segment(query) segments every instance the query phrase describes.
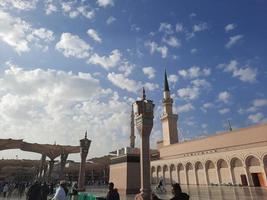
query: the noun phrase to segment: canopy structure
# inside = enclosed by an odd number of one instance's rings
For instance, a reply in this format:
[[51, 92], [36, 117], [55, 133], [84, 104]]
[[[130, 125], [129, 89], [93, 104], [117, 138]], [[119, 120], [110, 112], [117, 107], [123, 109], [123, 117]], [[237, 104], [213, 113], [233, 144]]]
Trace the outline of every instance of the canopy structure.
[[32, 143], [25, 142], [21, 139], [17, 140], [11, 139], [0, 139], [0, 150], [15, 149], [20, 149], [24, 151], [39, 153], [48, 157], [52, 160], [63, 154], [67, 155], [73, 153], [80, 153], [80, 146], [59, 145], [44, 144]]
[[39, 153], [48, 157], [52, 160], [63, 154], [67, 155], [73, 153], [79, 153], [80, 151], [80, 146], [73, 146], [59, 145], [43, 144], [31, 143], [23, 142], [20, 147], [21, 150], [26, 151], [32, 152]]
[[11, 139], [0, 139], [0, 150], [15, 149], [19, 149], [21, 145], [23, 142], [23, 140], [21, 139], [17, 140]]
[[[59, 145], [31, 143], [25, 142], [21, 139], [17, 140], [11, 139], [0, 139], [0, 150], [15, 149], [19, 149], [23, 151], [33, 152], [38, 153], [42, 155], [41, 162], [38, 172], [37, 177], [42, 178], [45, 176], [47, 176], [48, 181], [51, 177], [51, 173], [53, 169], [54, 165], [54, 159], [60, 156], [61, 162], [61, 177], [63, 174], [68, 155], [74, 153], [80, 153], [80, 146]], [[46, 157], [50, 158], [48, 176], [46, 173]]]

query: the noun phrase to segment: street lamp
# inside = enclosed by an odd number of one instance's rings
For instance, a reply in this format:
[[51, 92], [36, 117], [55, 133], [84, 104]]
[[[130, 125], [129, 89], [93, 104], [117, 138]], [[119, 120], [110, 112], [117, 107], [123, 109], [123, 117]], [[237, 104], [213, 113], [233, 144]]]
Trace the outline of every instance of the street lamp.
[[85, 137], [85, 138], [80, 140], [80, 150], [81, 160], [79, 173], [78, 186], [78, 190], [81, 191], [85, 191], [85, 185], [84, 187], [85, 179], [85, 172], [86, 158], [88, 154], [89, 149], [91, 142], [91, 140], [87, 139], [87, 132], [86, 130]]
[[141, 100], [137, 101], [133, 104], [134, 110], [135, 121], [135, 125], [137, 129], [139, 132], [141, 139], [140, 155], [141, 183], [141, 187], [140, 192], [136, 197], [136, 199], [143, 199], [147, 200], [150, 199], [151, 193], [150, 172], [150, 148], [149, 139], [151, 131], [153, 127], [153, 119], [154, 117], [153, 112], [154, 106], [153, 101], [149, 100], [146, 99], [145, 91], [143, 87], [143, 95]]

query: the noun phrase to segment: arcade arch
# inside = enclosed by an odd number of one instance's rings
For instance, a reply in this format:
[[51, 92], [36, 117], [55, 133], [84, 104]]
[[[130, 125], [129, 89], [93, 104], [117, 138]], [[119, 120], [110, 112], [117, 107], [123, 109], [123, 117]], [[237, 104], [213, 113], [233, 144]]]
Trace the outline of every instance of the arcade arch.
[[196, 181], [195, 172], [192, 164], [190, 162], [186, 164], [186, 172], [187, 180], [187, 184], [191, 185], [192, 184], [196, 184]]
[[179, 163], [177, 166], [178, 175], [178, 179], [180, 184], [187, 184], [186, 175], [185, 169], [182, 163]]
[[205, 172], [204, 168], [202, 163], [198, 161], [198, 162], [195, 163], [196, 180], [196, 184], [200, 185], [204, 185], [207, 184]]
[[151, 183], [153, 184], [157, 183], [157, 172], [155, 167], [153, 165], [151, 168]]
[[179, 182], [178, 181], [178, 176], [176, 168], [174, 164], [171, 164], [170, 169], [170, 179], [172, 184], [175, 183]]
[[170, 173], [169, 169], [167, 165], [164, 165], [163, 168], [163, 179], [165, 184], [170, 184], [171, 183], [170, 180]]
[[230, 171], [229, 165], [227, 163], [224, 159], [219, 159], [217, 162], [218, 176], [220, 185], [221, 184], [227, 184], [232, 183]]
[[243, 164], [241, 159], [236, 157], [235, 157], [231, 159], [230, 164], [233, 180], [233, 184], [238, 185], [248, 186], [248, 182], [244, 165]]
[[163, 179], [163, 175], [162, 168], [161, 166], [157, 166], [157, 181], [156, 182], [158, 183], [160, 179]]
[[260, 163], [260, 159], [259, 159], [253, 155], [251, 155], [246, 158], [245, 163], [247, 170], [249, 180], [251, 184], [251, 185], [256, 186], [264, 186], [266, 185], [265, 180], [264, 166], [263, 168]]
[[207, 177], [207, 183], [210, 184], [218, 184], [218, 180], [217, 171], [214, 163], [210, 160], [208, 160], [205, 165]]

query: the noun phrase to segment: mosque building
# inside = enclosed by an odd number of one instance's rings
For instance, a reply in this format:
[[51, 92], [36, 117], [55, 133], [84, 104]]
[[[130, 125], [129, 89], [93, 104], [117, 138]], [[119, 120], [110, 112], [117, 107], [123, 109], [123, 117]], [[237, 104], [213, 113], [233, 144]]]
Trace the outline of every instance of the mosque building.
[[217, 134], [204, 138], [195, 139], [193, 140], [180, 142], [177, 126], [178, 115], [173, 113], [172, 108], [173, 101], [171, 97], [166, 72], [165, 74], [163, 100], [163, 113], [161, 117], [163, 140], [157, 143], [157, 147], [159, 154], [159, 159], [151, 161], [151, 178], [152, 184], [158, 183], [161, 178], [167, 184], [177, 182], [181, 184], [196, 185], [231, 185], [254, 186], [267, 187], [267, 124], [263, 124]]

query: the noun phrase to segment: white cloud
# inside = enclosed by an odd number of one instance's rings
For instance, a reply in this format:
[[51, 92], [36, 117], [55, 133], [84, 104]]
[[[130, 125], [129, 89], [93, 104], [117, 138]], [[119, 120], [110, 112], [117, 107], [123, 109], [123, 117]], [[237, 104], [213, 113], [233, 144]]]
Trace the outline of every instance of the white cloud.
[[176, 38], [177, 37], [171, 36], [167, 38], [165, 37], [163, 38], [163, 42], [164, 42], [169, 45], [169, 46], [178, 48], [181, 47], [181, 41]]
[[262, 113], [258, 112], [259, 113], [249, 115], [248, 118], [251, 122], [255, 123], [259, 123], [260, 122], [264, 119], [264, 115]]
[[95, 11], [93, 9], [88, 6], [77, 4], [78, 3], [74, 1], [70, 1], [68, 2], [61, 2], [61, 6], [63, 13], [67, 14], [70, 18], [75, 18], [81, 15], [89, 19], [93, 19], [95, 16]]
[[222, 108], [224, 109], [220, 109], [219, 112], [221, 114], [225, 114], [229, 112], [231, 110], [228, 108]]
[[201, 76], [206, 76], [210, 75], [210, 69], [206, 68], [202, 70], [198, 67], [191, 67], [190, 69], [186, 70], [179, 70], [178, 73], [181, 76], [185, 78], [191, 78], [189, 79], [196, 78], [198, 79], [196, 79], [191, 81], [191, 86], [184, 88], [178, 90], [178, 96], [184, 99], [185, 100], [193, 100], [198, 98], [202, 90], [206, 90], [211, 88], [211, 85], [207, 80], [203, 79], [199, 79], [197, 78]]
[[225, 46], [226, 48], [230, 48], [239, 42], [243, 37], [243, 35], [236, 35], [231, 37], [230, 36], [229, 40]]
[[208, 24], [206, 22], [202, 22], [204, 23], [197, 24], [193, 26], [193, 31], [196, 32], [200, 32], [205, 30], [208, 29]]
[[19, 18], [12, 17], [9, 13], [4, 12], [0, 10], [0, 40], [1, 40], [6, 43], [10, 46], [14, 48], [16, 52], [20, 54], [20, 53], [30, 51], [30, 45], [32, 44], [36, 46], [37, 47], [45, 48], [46, 44], [51, 41], [54, 40], [53, 32], [44, 28], [35, 29], [28, 23]]
[[155, 77], [155, 73], [156, 73], [155, 69], [152, 67], [145, 67], [142, 69], [144, 74], [148, 76], [149, 79], [151, 79]]
[[267, 99], [255, 99], [254, 101], [253, 99], [252, 106], [247, 109], [246, 111], [249, 112], [256, 112], [261, 107], [267, 106]]
[[145, 88], [146, 89], [150, 91], [153, 91], [159, 88], [159, 85], [154, 83], [150, 83], [148, 82], [143, 84]]
[[[98, 80], [94, 78], [88, 73], [76, 73], [53, 70], [54, 69], [39, 69], [27, 70], [16, 67], [11, 67], [0, 74], [0, 122], [0, 128], [3, 132], [1, 138], [25, 139], [25, 141], [35, 143], [48, 143], [53, 144], [55, 140], [58, 144], [69, 145], [79, 145], [79, 141], [84, 135], [85, 129], [89, 130], [88, 135], [89, 139], [96, 142], [92, 142], [91, 147], [89, 152], [89, 156], [96, 156], [105, 155], [112, 150], [117, 149], [122, 146], [128, 141], [129, 129], [130, 104], [126, 101], [118, 96], [114, 91], [101, 88]], [[7, 156], [0, 152], [1, 156]], [[77, 160], [79, 160], [79, 154], [77, 154]], [[101, 133], [101, 138], [98, 137]]]
[[181, 23], [177, 23], [176, 26], [175, 30], [177, 31], [175, 32], [183, 32], [184, 30], [183, 24]]
[[221, 92], [220, 92], [218, 96], [218, 100], [224, 102], [224, 103], [228, 103], [229, 100], [231, 96], [229, 92], [225, 91]]
[[146, 42], [145, 45], [150, 48], [150, 53], [152, 54], [156, 52], [160, 53], [162, 57], [162, 58], [166, 58], [168, 53], [168, 48], [165, 46], [159, 46], [156, 42], [152, 41], [154, 42]]
[[179, 105], [177, 109], [178, 113], [187, 112], [188, 112], [194, 109], [194, 107], [191, 103], [187, 103], [187, 104], [180, 106]]
[[238, 62], [235, 60], [231, 60], [229, 64], [220, 64], [219, 67], [224, 68], [224, 71], [232, 73], [232, 76], [237, 78], [244, 82], [248, 82], [252, 83], [256, 81], [257, 71], [257, 69], [256, 68], [252, 68], [248, 66], [246, 66], [239, 68], [238, 66]]
[[107, 24], [109, 25], [116, 21], [116, 18], [112, 16], [108, 17], [108, 19], [106, 21]]
[[130, 27], [131, 32], [132, 31], [139, 32], [141, 29], [138, 25], [134, 24], [133, 23]]
[[95, 53], [89, 58], [87, 62], [95, 65], [99, 65], [106, 69], [107, 71], [110, 68], [117, 66], [121, 60], [122, 55], [120, 51], [118, 49], [114, 49], [109, 56], [102, 56], [102, 57]]
[[53, 4], [53, 0], [48, 0], [44, 1], [45, 12], [47, 16], [48, 15], [52, 14], [52, 13], [57, 11], [57, 8], [55, 4]]
[[253, 106], [258, 107], [266, 106], [267, 104], [267, 99], [255, 99], [253, 102]]
[[193, 54], [197, 53], [198, 50], [195, 48], [194, 48], [190, 50], [190, 53]]
[[229, 24], [224, 27], [225, 32], [228, 32], [235, 29], [236, 27], [236, 25], [232, 23], [233, 24]]
[[113, 72], [107, 75], [108, 80], [112, 82], [115, 86], [119, 87], [119, 88], [127, 90], [127, 91], [136, 93], [141, 87], [140, 83], [139, 83], [134, 80], [132, 80], [126, 77], [122, 74], [117, 74]]
[[186, 100], [192, 100], [197, 99], [200, 93], [199, 88], [195, 87], [188, 87], [186, 88], [182, 88], [177, 90], [177, 92], [178, 96]]
[[102, 40], [98, 34], [96, 30], [92, 29], [88, 29], [87, 32], [88, 35], [94, 40], [99, 43], [103, 42], [102, 41]]
[[173, 32], [173, 30], [172, 25], [164, 22], [162, 23], [160, 23], [159, 32], [162, 32], [166, 34], [172, 34]]
[[192, 13], [188, 16], [191, 18], [196, 17], [198, 15], [196, 13]]
[[207, 109], [214, 107], [214, 104], [210, 102], [207, 102], [206, 104], [205, 102], [201, 108], [202, 111], [206, 113], [207, 111]]
[[207, 81], [204, 79], [196, 79], [190, 82], [192, 83], [192, 84], [197, 87], [202, 88], [200, 87], [204, 88], [208, 88], [211, 87], [211, 84]]
[[36, 40], [41, 40], [46, 42], [53, 41], [55, 39], [52, 31], [50, 30], [48, 30], [44, 28], [40, 28], [38, 29], [34, 29], [31, 34], [27, 36], [27, 38], [29, 41]]
[[20, 10], [32, 10], [36, 8], [36, 3], [37, 5], [38, 0], [0, 0], [0, 7], [4, 7], [2, 8], [7, 9], [14, 8]]
[[131, 74], [133, 69], [135, 68], [135, 64], [133, 64], [126, 60], [123, 60], [119, 65], [118, 71], [119, 69], [119, 71], [124, 73], [124, 77], [125, 75], [126, 77], [130, 75]]
[[208, 76], [212, 73], [211, 72], [210, 68], [208, 68], [200, 69], [200, 68], [196, 66], [192, 66], [192, 67], [186, 70], [186, 69], [179, 70], [178, 73], [178, 74], [184, 78], [188, 78], [190, 79], [197, 78], [201, 76]]
[[203, 124], [200, 126], [204, 129], [205, 129], [209, 126], [207, 124]]
[[178, 80], [178, 76], [174, 74], [172, 74], [168, 76], [168, 81], [172, 83], [176, 83]]
[[148, 90], [152, 91], [159, 88], [159, 86], [158, 84], [150, 83], [143, 83], [139, 81], [136, 81], [127, 77], [123, 74], [117, 74], [113, 72], [107, 75], [108, 80], [113, 84], [118, 87], [124, 90], [126, 90], [130, 92], [137, 93], [139, 92], [142, 87], [144, 87]]
[[209, 102], [202, 105], [204, 106], [202, 107], [207, 108], [211, 108], [215, 105], [213, 103]]
[[76, 35], [72, 35], [71, 33], [62, 33], [61, 37], [59, 42], [57, 43], [55, 48], [65, 56], [68, 57], [72, 56], [78, 58], [85, 58], [89, 56], [89, 51], [92, 49], [90, 45]]
[[101, 7], [114, 6], [114, 1], [112, 0], [97, 0], [97, 4]]

